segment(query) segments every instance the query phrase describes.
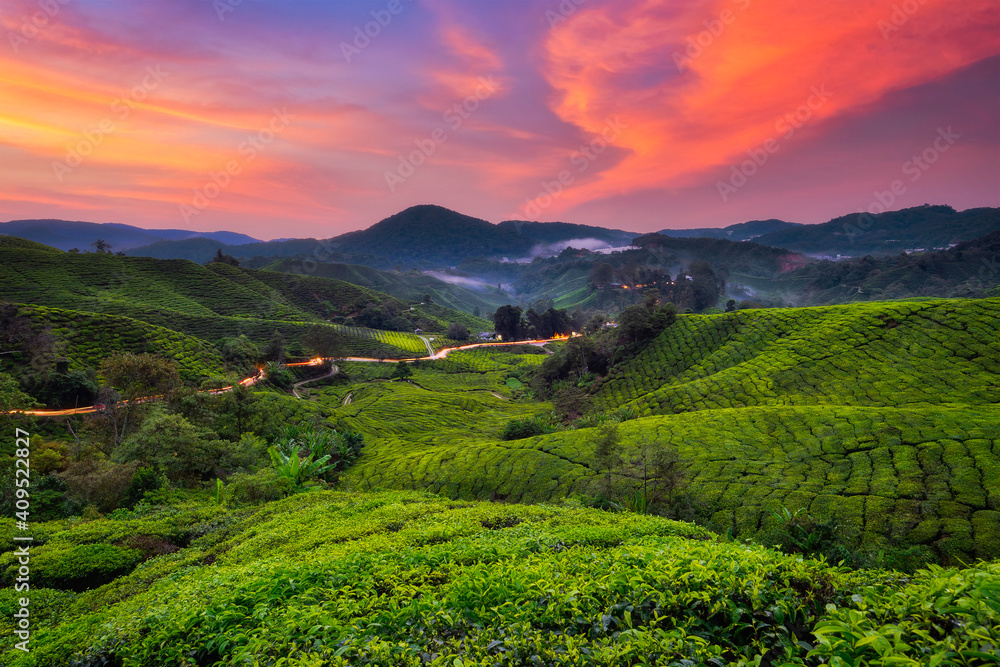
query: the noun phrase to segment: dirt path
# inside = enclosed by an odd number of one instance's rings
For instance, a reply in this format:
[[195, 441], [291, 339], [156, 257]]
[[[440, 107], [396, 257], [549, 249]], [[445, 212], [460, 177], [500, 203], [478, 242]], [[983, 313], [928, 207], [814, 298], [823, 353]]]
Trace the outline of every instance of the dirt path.
[[351, 404], [353, 399], [353, 392], [350, 392], [345, 398], [342, 405], [346, 406]]
[[292, 392], [296, 398], [302, 399], [302, 396], [298, 395], [297, 389], [301, 386], [307, 383], [330, 377], [338, 372], [338, 367], [334, 364], [329, 372], [321, 376], [296, 383], [292, 386]]
[[428, 355], [433, 358], [435, 354], [434, 350], [430, 342], [426, 337], [422, 336], [417, 337], [421, 338], [424, 342], [428, 351]]

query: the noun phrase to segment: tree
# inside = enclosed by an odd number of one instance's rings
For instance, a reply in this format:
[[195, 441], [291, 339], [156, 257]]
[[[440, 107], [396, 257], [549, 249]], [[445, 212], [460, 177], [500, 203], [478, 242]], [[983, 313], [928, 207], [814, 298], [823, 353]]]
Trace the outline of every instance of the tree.
[[286, 346], [285, 339], [276, 328], [264, 348], [264, 354], [265, 358], [278, 364], [283, 364], [285, 359], [286, 351]]
[[475, 306], [473, 310], [473, 316], [478, 318], [481, 317], [481, 310], [479, 306]]
[[173, 482], [192, 479], [205, 479], [211, 476], [224, 450], [230, 443], [214, 439], [213, 434], [198, 428], [180, 415], [157, 411], [147, 419], [114, 453], [114, 459], [121, 463], [137, 462], [143, 466], [152, 466]]
[[[234, 435], [237, 440], [253, 429], [253, 425], [260, 419], [260, 401], [256, 394], [248, 387], [234, 382], [230, 391], [223, 395], [220, 413], [223, 425], [219, 430], [222, 435]], [[231, 421], [231, 432], [227, 433], [230, 425], [226, 423]]]
[[595, 287], [602, 287], [612, 282], [615, 273], [615, 269], [613, 265], [607, 262], [596, 262], [592, 268], [589, 276], [589, 280]]
[[54, 361], [57, 347], [55, 338], [52, 333], [50, 327], [35, 329], [29, 316], [20, 314], [19, 309], [16, 305], [3, 302], [0, 306], [0, 346], [11, 349], [1, 351], [0, 356], [20, 352], [24, 354], [35, 371], [41, 372]]
[[245, 370], [255, 367], [261, 360], [261, 353], [257, 346], [246, 336], [241, 334], [239, 337], [226, 339], [223, 343], [221, 350], [223, 358], [227, 363], [239, 370]]
[[227, 254], [224, 254], [221, 248], [218, 248], [216, 254], [210, 262], [211, 263], [219, 262], [227, 264], [231, 266], [237, 267], [240, 265], [239, 261], [232, 256]]
[[517, 340], [522, 327], [521, 320], [522, 308], [510, 305], [505, 305], [498, 308], [494, 316], [494, 325], [496, 331], [504, 341], [510, 341]]
[[404, 361], [398, 361], [391, 376], [392, 379], [405, 379], [413, 375], [408, 363]]
[[302, 344], [317, 356], [325, 358], [340, 358], [346, 355], [345, 339], [331, 326], [315, 325], [302, 337]]
[[594, 460], [595, 466], [598, 471], [606, 471], [606, 476], [603, 492], [606, 498], [610, 498], [612, 491], [612, 472], [622, 462], [620, 434], [618, 424], [601, 426], [595, 443]]
[[98, 253], [106, 253], [110, 254], [110, 251], [113, 246], [102, 239], [98, 239], [92, 244], [92, 248]]
[[454, 323], [449, 324], [447, 331], [447, 337], [454, 340], [461, 341], [467, 340], [469, 337], [469, 332], [466, 326], [460, 323], [452, 322]]
[[725, 312], [732, 312], [736, 310], [736, 301], [733, 299], [729, 299], [726, 304]]
[[135, 427], [147, 410], [146, 400], [168, 397], [180, 386], [180, 379], [175, 362], [146, 353], [138, 354], [116, 352], [102, 361], [98, 372], [106, 379], [107, 385], [100, 392], [99, 399], [104, 406], [100, 416], [111, 425], [113, 447], [118, 447], [128, 435], [130, 427]]
[[645, 307], [640, 305], [632, 305], [625, 308], [618, 318], [619, 332], [622, 337], [634, 343], [637, 343], [651, 336], [652, 332], [651, 317], [649, 310]]

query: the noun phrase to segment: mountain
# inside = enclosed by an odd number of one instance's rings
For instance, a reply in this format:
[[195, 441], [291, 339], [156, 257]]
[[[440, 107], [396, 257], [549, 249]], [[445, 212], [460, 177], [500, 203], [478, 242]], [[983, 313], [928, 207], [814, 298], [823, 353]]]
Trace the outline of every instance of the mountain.
[[238, 245], [219, 244], [205, 239], [167, 240], [131, 249], [127, 254], [165, 259], [181, 258], [203, 263], [209, 261], [220, 247], [226, 253], [238, 258], [298, 257], [303, 260], [366, 265], [381, 269], [402, 266], [406, 268], [437, 269], [455, 265], [470, 257], [521, 259], [542, 254], [552, 255], [567, 246], [595, 248], [628, 245], [636, 234], [624, 231], [559, 222], [506, 221], [496, 224], [434, 205], [419, 205], [408, 208], [365, 229], [346, 233], [323, 241], [312, 239], [289, 239]]
[[495, 284], [488, 284], [483, 281], [459, 275], [453, 275], [445, 272], [385, 271], [362, 265], [328, 262], [311, 264], [302, 260], [283, 258], [277, 259], [261, 267], [267, 270], [296, 274], [306, 274], [338, 280], [373, 289], [402, 300], [421, 301], [428, 294], [433, 303], [466, 312], [472, 312], [477, 308], [484, 314], [510, 302], [509, 296], [497, 290]]
[[665, 236], [721, 238], [736, 241], [753, 240], [758, 243], [813, 255], [860, 257], [867, 254], [888, 255], [916, 249], [924, 250], [943, 249], [950, 245], [972, 240], [1000, 228], [1000, 208], [979, 208], [958, 212], [950, 206], [923, 206], [878, 214], [856, 213], [838, 217], [824, 223], [807, 225], [773, 219], [751, 221], [722, 228], [703, 228], [682, 230], [664, 229], [657, 233]]
[[666, 229], [660, 230], [659, 234], [670, 237], [681, 238], [701, 237], [740, 241], [755, 239], [763, 235], [792, 228], [801, 227], [802, 223], [795, 223], [774, 219], [757, 220], [734, 224], [723, 228]]
[[821, 224], [799, 226], [767, 233], [754, 240], [759, 243], [811, 254], [861, 256], [868, 254], [894, 254], [913, 249], [941, 249], [964, 241], [968, 241], [1000, 229], [1000, 208], [976, 208], [958, 212], [950, 206], [923, 205], [916, 207], [874, 215], [859, 213], [842, 216]]
[[63, 250], [75, 248], [87, 251], [96, 240], [101, 239], [110, 244], [113, 251], [127, 250], [165, 240], [173, 241], [196, 238], [210, 239], [216, 246], [220, 243], [229, 244], [242, 244], [258, 242], [255, 238], [239, 233], [226, 231], [208, 232], [174, 229], [148, 229], [117, 223], [98, 223], [49, 219], [17, 220], [0, 223], [0, 235], [8, 235], [38, 242]]
[[[625, 231], [565, 222], [541, 222], [514, 220], [502, 221], [497, 226], [503, 229], [511, 229], [542, 246], [551, 246], [545, 250], [560, 250], [568, 246], [577, 247], [605, 247], [626, 246], [639, 234]], [[601, 243], [592, 243], [594, 240]]]
[[532, 241], [510, 226], [502, 227], [484, 220], [464, 215], [436, 205], [418, 205], [406, 209], [363, 230], [346, 233], [330, 240], [331, 246], [337, 251], [349, 255], [374, 257], [377, 263], [400, 263], [416, 266], [428, 265], [437, 267], [456, 264], [471, 256], [525, 256], [533, 245]]
[[224, 244], [208, 238], [193, 238], [181, 240], [165, 240], [128, 250], [126, 255], [162, 259], [184, 259], [203, 264], [211, 260], [219, 249], [225, 253], [241, 259], [257, 257], [267, 258], [297, 256], [310, 257], [322, 251], [323, 246], [320, 241], [310, 238], [248, 243], [244, 244]]

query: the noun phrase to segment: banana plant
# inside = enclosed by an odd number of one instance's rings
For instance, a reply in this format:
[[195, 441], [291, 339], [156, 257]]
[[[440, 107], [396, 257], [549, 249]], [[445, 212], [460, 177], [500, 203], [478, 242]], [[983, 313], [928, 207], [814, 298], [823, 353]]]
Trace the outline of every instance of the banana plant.
[[291, 451], [285, 451], [275, 446], [272, 446], [267, 450], [277, 474], [289, 480], [292, 493], [308, 492], [319, 490], [320, 486], [310, 480], [332, 469], [333, 465], [327, 464], [330, 454], [314, 460], [314, 453], [310, 452], [307, 456], [300, 458], [298, 446]]

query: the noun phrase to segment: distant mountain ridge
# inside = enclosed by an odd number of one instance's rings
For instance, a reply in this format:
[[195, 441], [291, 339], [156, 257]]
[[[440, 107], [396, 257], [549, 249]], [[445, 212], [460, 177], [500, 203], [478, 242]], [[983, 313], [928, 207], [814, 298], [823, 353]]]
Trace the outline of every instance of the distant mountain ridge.
[[214, 242], [234, 245], [258, 242], [259, 240], [245, 234], [227, 231], [205, 232], [176, 229], [147, 229], [119, 223], [99, 223], [50, 219], [27, 219], [0, 222], [0, 235], [12, 236], [37, 242], [66, 251], [75, 248], [86, 250], [99, 238], [111, 245], [113, 251], [128, 250], [161, 241], [175, 241], [202, 237]]
[[734, 241], [742, 241], [756, 239], [764, 235], [779, 231], [802, 226], [802, 223], [788, 222], [776, 219], [757, 220], [734, 224], [723, 228], [666, 229], [656, 232], [662, 235], [677, 238], [688, 238], [697, 237], [723, 239]]

